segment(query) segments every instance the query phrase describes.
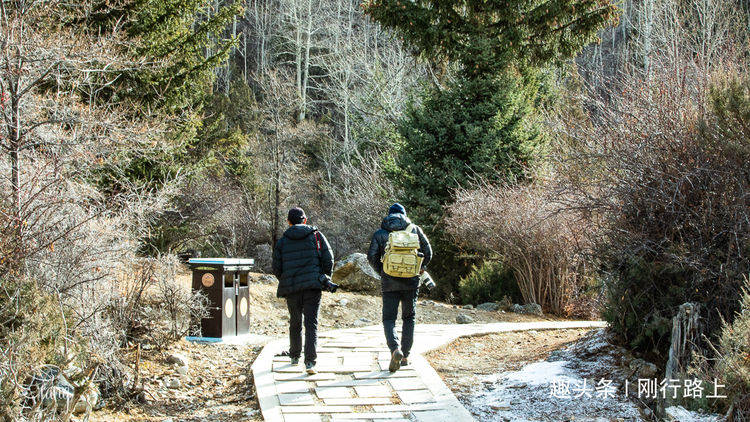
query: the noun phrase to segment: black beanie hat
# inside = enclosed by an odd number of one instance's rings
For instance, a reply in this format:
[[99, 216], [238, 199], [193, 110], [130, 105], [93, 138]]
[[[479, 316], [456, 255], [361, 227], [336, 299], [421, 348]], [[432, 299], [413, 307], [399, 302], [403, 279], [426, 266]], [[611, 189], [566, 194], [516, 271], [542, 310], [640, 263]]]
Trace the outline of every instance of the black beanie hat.
[[404, 206], [399, 203], [394, 203], [396, 204], [391, 205], [389, 209], [389, 214], [402, 214], [406, 215], [406, 211]]
[[295, 207], [290, 209], [288, 213], [288, 217], [287, 218], [290, 223], [295, 224], [301, 224], [306, 217], [305, 213], [303, 209], [299, 207]]

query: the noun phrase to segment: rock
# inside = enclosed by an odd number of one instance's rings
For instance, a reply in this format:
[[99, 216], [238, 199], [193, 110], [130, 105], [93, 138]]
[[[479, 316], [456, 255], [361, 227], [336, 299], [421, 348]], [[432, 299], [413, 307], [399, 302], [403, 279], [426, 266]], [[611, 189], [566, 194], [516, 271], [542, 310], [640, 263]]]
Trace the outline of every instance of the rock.
[[495, 410], [500, 411], [505, 411], [510, 410], [510, 405], [506, 403], [495, 403], [497, 404], [492, 404], [490, 407]]
[[172, 378], [165, 381], [165, 386], [171, 389], [178, 389], [182, 387], [182, 384], [179, 378]]
[[336, 303], [338, 306], [345, 307], [348, 305], [349, 301], [348, 299], [344, 298], [342, 298]]
[[463, 309], [472, 309], [474, 308], [473, 305], [469, 304], [462, 306]]
[[488, 303], [483, 303], [477, 306], [477, 310], [489, 311], [493, 312], [499, 310], [500, 306], [499, 304], [491, 302], [486, 302]]
[[28, 396], [41, 398], [43, 407], [50, 406], [54, 404], [62, 408], [67, 407], [73, 397], [74, 389], [73, 385], [68, 382], [58, 367], [50, 365], [46, 365], [35, 372], [26, 383], [28, 386]]
[[631, 370], [636, 373], [639, 379], [649, 379], [655, 377], [658, 372], [658, 368], [655, 364], [651, 363], [639, 358], [631, 360], [628, 366]]
[[354, 253], [336, 263], [334, 269], [332, 277], [333, 282], [339, 284], [342, 288], [350, 291], [377, 292], [380, 290], [380, 276], [370, 266], [366, 256], [361, 253]]
[[511, 311], [515, 313], [524, 314], [543, 315], [543, 313], [540, 305], [533, 303], [523, 305], [515, 304], [511, 307]]
[[241, 375], [236, 379], [236, 383], [239, 385], [245, 384], [247, 380], [247, 376], [245, 375]]
[[188, 367], [186, 366], [179, 366], [176, 368], [176, 372], [180, 375], [185, 377], [188, 373]]
[[190, 361], [189, 360], [184, 354], [178, 353], [170, 353], [167, 357], [167, 362], [174, 364], [178, 366], [185, 366], [185, 367], [189, 366]]
[[507, 388], [520, 389], [526, 388], [527, 386], [527, 384], [525, 383], [517, 383], [519, 384], [515, 384], [507, 386]]
[[459, 314], [456, 318], [456, 322], [460, 324], [467, 324], [472, 323], [474, 322], [473, 318], [465, 314]]
[[100, 402], [100, 395], [98, 387], [91, 385], [84, 394], [82, 394], [75, 406], [73, 413], [80, 414], [88, 411], [95, 410], [101, 407]]
[[257, 416], [258, 410], [256, 409], [253, 409], [245, 411], [245, 417], [250, 418], [255, 416], [256, 414]]
[[268, 284], [270, 285], [274, 284], [278, 284], [278, 280], [274, 275], [268, 274], [264, 274], [259, 277], [258, 281], [264, 284]]
[[670, 406], [665, 409], [666, 421], [692, 421], [699, 420], [694, 413], [687, 410], [681, 406]]
[[366, 318], [362, 317], [364, 318], [360, 318], [354, 322], [354, 325], [357, 326], [363, 326], [371, 324], [372, 322], [370, 319]]

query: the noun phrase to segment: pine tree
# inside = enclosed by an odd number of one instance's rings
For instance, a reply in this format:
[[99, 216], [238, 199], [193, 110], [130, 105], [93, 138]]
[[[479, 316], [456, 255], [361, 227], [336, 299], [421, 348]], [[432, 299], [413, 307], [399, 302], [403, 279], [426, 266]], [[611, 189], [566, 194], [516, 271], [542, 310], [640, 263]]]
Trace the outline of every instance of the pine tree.
[[478, 180], [514, 179], [520, 177], [523, 167], [533, 158], [542, 138], [539, 127], [533, 124], [535, 111], [533, 101], [538, 95], [536, 83], [524, 81], [520, 76], [507, 72], [500, 76], [458, 80], [442, 90], [431, 91], [425, 97], [420, 107], [411, 107], [397, 128], [405, 144], [396, 157], [395, 179], [404, 191], [404, 201], [418, 214], [420, 223], [430, 226], [438, 222], [444, 205], [450, 202], [453, 189]]
[[611, 0], [401, 0], [370, 0], [363, 5], [366, 12], [383, 26], [395, 29], [401, 34], [405, 42], [414, 48], [417, 54], [433, 59], [437, 58], [461, 64], [467, 75], [484, 75], [507, 69], [509, 65], [539, 67], [553, 61], [569, 58], [576, 54], [581, 48], [595, 39], [597, 31], [616, 18], [617, 9]]
[[119, 7], [113, 8], [108, 1], [101, 2], [94, 9], [87, 24], [97, 31], [106, 31], [114, 26], [123, 25], [129, 37], [121, 45], [128, 55], [151, 65], [133, 69], [112, 69], [120, 74], [119, 82], [111, 86], [111, 94], [122, 100], [131, 101], [152, 111], [156, 109], [169, 113], [198, 109], [205, 97], [211, 90], [214, 77], [213, 71], [221, 63], [225, 61], [235, 41], [224, 34], [234, 18], [242, 12], [241, 3], [230, 1], [215, 4], [208, 0], [127, 0]]

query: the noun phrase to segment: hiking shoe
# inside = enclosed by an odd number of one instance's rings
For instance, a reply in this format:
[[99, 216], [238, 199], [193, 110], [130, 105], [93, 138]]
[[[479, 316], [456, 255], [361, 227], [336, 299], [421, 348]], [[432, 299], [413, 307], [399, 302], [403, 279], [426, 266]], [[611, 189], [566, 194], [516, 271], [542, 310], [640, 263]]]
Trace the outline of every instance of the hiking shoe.
[[391, 360], [389, 366], [389, 371], [392, 372], [396, 372], [400, 367], [402, 363], [401, 363], [404, 358], [404, 356], [400, 349], [397, 349], [393, 351]]
[[307, 363], [306, 364], [306, 370], [307, 374], [312, 375], [317, 374], [317, 372], [315, 368], [315, 364], [311, 362]]
[[299, 359], [298, 357], [296, 358], [290, 358], [290, 362], [293, 366], [298, 364], [299, 363]]
[[408, 359], [409, 358], [405, 357], [401, 359], [401, 361], [400, 365], [403, 366], [408, 366], [409, 362], [408, 363]]

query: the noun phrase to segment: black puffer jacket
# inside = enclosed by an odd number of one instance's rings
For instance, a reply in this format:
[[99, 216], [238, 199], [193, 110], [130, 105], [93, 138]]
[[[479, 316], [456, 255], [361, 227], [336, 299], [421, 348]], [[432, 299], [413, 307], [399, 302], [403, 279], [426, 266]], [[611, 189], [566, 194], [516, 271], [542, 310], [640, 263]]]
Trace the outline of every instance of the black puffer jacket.
[[[333, 267], [333, 254], [326, 238], [314, 227], [307, 225], [300, 224], [289, 227], [274, 247], [272, 264], [273, 272], [279, 280], [277, 292], [277, 297], [283, 297], [296, 292], [308, 289], [321, 289], [319, 278], [320, 274], [331, 274]], [[318, 250], [315, 232], [320, 242], [320, 254]]]
[[[381, 259], [384, 253], [385, 247], [388, 241], [390, 232], [395, 231], [403, 230], [407, 228], [411, 222], [404, 214], [390, 214], [383, 221], [379, 230], [374, 233], [372, 239], [368, 252], [368, 260], [372, 268], [381, 275], [382, 292], [408, 290], [419, 288], [419, 277], [407, 278], [401, 278], [389, 276], [383, 272]], [[424, 253], [424, 260], [421, 268], [425, 269], [432, 257], [432, 251], [430, 243], [420, 227], [415, 225], [420, 242], [420, 247], [419, 252]]]

